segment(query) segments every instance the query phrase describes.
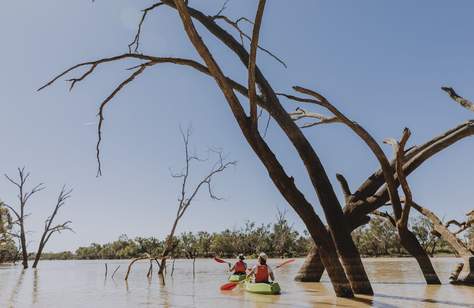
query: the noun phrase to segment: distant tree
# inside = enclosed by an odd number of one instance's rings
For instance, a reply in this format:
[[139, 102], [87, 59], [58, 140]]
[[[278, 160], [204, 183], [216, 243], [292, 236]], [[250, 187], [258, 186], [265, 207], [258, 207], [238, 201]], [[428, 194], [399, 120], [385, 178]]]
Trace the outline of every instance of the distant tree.
[[278, 210], [277, 219], [276, 223], [273, 226], [273, 234], [272, 241], [274, 246], [275, 254], [282, 258], [294, 255], [294, 245], [298, 237], [298, 234], [288, 222], [286, 218], [286, 211], [284, 210], [282, 211]]
[[35, 257], [34, 262], [32, 267], [36, 268], [40, 259], [41, 259], [42, 253], [46, 245], [54, 233], [60, 233], [64, 231], [72, 231], [71, 226], [70, 228], [71, 221], [67, 221], [63, 223], [59, 224], [55, 224], [54, 221], [61, 207], [65, 205], [65, 201], [70, 197], [72, 190], [66, 190], [64, 185], [59, 194], [55, 207], [54, 207], [51, 215], [45, 220], [43, 232], [41, 237]]
[[[25, 167], [21, 168], [18, 168], [18, 179], [14, 179], [5, 174], [6, 179], [17, 187], [19, 191], [18, 196], [18, 204], [16, 208], [10, 205], [6, 204], [5, 205], [13, 214], [15, 218], [14, 225], [19, 228], [17, 235], [19, 239], [22, 257], [22, 263], [24, 269], [28, 268], [28, 261], [29, 255], [27, 249], [27, 241], [25, 221], [28, 215], [30, 214], [26, 213], [26, 208], [31, 197], [38, 192], [42, 191], [45, 187], [42, 183], [38, 184], [29, 191], [26, 187], [30, 174], [29, 172], [25, 172]], [[71, 230], [70, 225], [71, 221], [67, 221], [61, 224], [54, 224], [54, 221], [58, 213], [60, 208], [64, 205], [66, 200], [70, 197], [71, 190], [66, 190], [64, 185], [60, 192], [55, 206], [50, 216], [44, 221], [44, 228], [38, 247], [33, 265], [33, 268], [36, 268], [40, 259], [43, 250], [53, 233], [59, 233], [66, 230]]]
[[191, 135], [191, 131], [188, 127], [187, 132], [181, 131], [182, 138], [184, 146], [184, 153], [185, 165], [182, 171], [178, 173], [172, 174], [173, 177], [181, 179], [181, 188], [178, 200], [178, 207], [174, 221], [165, 243], [160, 263], [159, 274], [162, 275], [166, 267], [166, 260], [169, 254], [174, 250], [175, 246], [173, 242], [174, 235], [179, 222], [200, 191], [203, 189], [207, 188], [209, 197], [213, 200], [222, 200], [214, 194], [212, 190], [212, 181], [217, 174], [221, 173], [231, 166], [236, 165], [236, 161], [226, 161], [223, 155], [222, 151], [212, 150], [211, 152], [219, 157], [212, 167], [210, 171], [197, 182], [194, 187], [190, 187], [191, 175], [191, 167], [193, 162], [203, 162], [204, 160], [196, 155], [190, 154], [189, 143], [189, 139]]

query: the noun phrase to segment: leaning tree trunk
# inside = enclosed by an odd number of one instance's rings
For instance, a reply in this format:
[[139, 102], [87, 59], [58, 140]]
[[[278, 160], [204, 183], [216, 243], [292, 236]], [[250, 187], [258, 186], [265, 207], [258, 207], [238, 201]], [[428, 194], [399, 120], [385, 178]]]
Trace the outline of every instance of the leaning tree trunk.
[[319, 282], [323, 273], [325, 268], [321, 261], [320, 257], [319, 248], [316, 246], [314, 246], [306, 257], [304, 262], [295, 278], [296, 281], [305, 282]]
[[[267, 110], [286, 134], [303, 160], [326, 216], [333, 240], [355, 293], [374, 294], [359, 255], [348, 230], [340, 227], [343, 220], [343, 214], [338, 201], [323, 167], [311, 145], [280, 103], [274, 91], [259, 69], [255, 65], [254, 70], [255, 81], [261, 89], [266, 100], [261, 106]], [[232, 89], [226, 89], [226, 79], [212, 58], [205, 45], [201, 41], [193, 27], [190, 17], [196, 18], [218, 38], [239, 56], [240, 60], [248, 67], [250, 55], [241, 44], [225, 31], [217, 26], [212, 19], [196, 10], [187, 7], [177, 1], [163, 1], [164, 3], [177, 8], [180, 14], [187, 33], [198, 52], [206, 63], [210, 72], [216, 80], [236, 115], [234, 108], [239, 106], [233, 104], [234, 94]], [[242, 123], [245, 116], [240, 119], [239, 115], [236, 118], [248, 140], [250, 135], [255, 138], [258, 134], [255, 130], [246, 132], [250, 123]], [[251, 144], [255, 151], [255, 145], [262, 142], [254, 140], [254, 145]]]
[[32, 268], [36, 268], [38, 264], [41, 257], [42, 251], [43, 253], [44, 246], [40, 246], [38, 249], [38, 250], [35, 257], [34, 264], [33, 262]]
[[448, 229], [434, 213], [426, 208], [414, 202], [413, 207], [423, 215], [429, 219], [433, 226], [433, 230], [454, 249], [459, 256], [463, 259], [463, 263], [456, 269], [451, 277], [451, 283], [458, 284], [474, 284], [474, 255], [472, 251]]
[[[222, 91], [241, 130], [248, 142], [267, 169], [273, 181], [279, 190], [300, 216], [308, 227], [310, 233], [316, 244], [322, 245], [321, 249], [322, 260], [327, 269], [337, 295], [347, 297], [353, 297], [351, 286], [347, 283], [347, 279], [343, 269], [340, 264], [334, 247], [334, 243], [328, 238], [326, 229], [310, 204], [305, 199], [299, 190], [295, 187], [293, 179], [287, 175], [283, 168], [275, 156], [259, 133], [252, 125], [228, 81], [215, 61], [213, 57], [197, 32], [194, 26], [185, 3], [181, 1], [175, 0], [174, 3], [182, 20], [185, 30], [190, 40], [203, 60]], [[293, 136], [301, 134], [296, 126], [291, 132]], [[280, 104], [276, 104], [276, 106], [282, 108]]]
[[423, 248], [419, 242], [416, 237], [411, 231], [406, 228], [397, 228], [400, 239], [400, 242], [405, 249], [415, 258], [422, 272], [427, 284], [441, 284], [441, 283], [436, 273], [429, 257], [427, 253]]
[[[344, 214], [349, 224], [353, 230], [362, 225], [366, 224], [370, 219], [367, 215], [385, 204], [389, 199], [387, 189], [382, 187], [385, 183], [382, 172], [380, 168], [366, 179], [360, 186], [350, 197], [344, 209]], [[405, 157], [404, 171], [406, 175], [410, 174], [430, 158], [450, 146], [467, 137], [474, 135], [474, 121], [470, 120], [432, 139], [408, 152]], [[311, 251], [298, 274], [298, 279], [304, 279], [304, 281], [319, 282], [320, 276], [312, 273], [313, 269], [318, 269], [323, 266], [320, 259], [311, 256]], [[474, 244], [472, 244], [472, 251], [474, 251]]]

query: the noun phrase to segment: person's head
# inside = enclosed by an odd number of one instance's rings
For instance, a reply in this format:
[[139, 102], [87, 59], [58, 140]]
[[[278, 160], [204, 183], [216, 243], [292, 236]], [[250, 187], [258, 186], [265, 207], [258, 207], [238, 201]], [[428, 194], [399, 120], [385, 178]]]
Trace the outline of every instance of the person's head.
[[245, 261], [245, 257], [241, 252], [238, 256], [239, 260], [243, 261], [244, 259]]
[[262, 252], [259, 254], [258, 261], [261, 265], [265, 265], [267, 260], [267, 255], [263, 252]]

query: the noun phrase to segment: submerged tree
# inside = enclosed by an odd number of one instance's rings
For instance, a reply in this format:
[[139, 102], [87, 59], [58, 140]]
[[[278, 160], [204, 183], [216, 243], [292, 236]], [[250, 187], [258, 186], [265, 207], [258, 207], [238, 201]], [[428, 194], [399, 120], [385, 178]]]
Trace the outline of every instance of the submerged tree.
[[71, 221], [67, 221], [63, 223], [59, 224], [54, 224], [54, 221], [61, 207], [65, 205], [65, 201], [71, 196], [72, 190], [66, 190], [65, 186], [63, 186], [58, 196], [56, 204], [50, 216], [45, 220], [43, 232], [39, 242], [33, 265], [32, 267], [35, 268], [37, 267], [38, 263], [41, 258], [44, 248], [54, 233], [60, 233], [63, 231], [72, 231], [72, 228], [70, 227]]
[[185, 166], [181, 173], [172, 174], [173, 177], [181, 179], [181, 188], [178, 200], [178, 207], [175, 219], [167, 238], [161, 258], [161, 265], [159, 270], [159, 274], [162, 274], [166, 267], [166, 260], [171, 252], [176, 248], [175, 242], [173, 239], [179, 222], [194, 200], [200, 191], [207, 188], [208, 195], [213, 200], [221, 200], [221, 198], [215, 195], [212, 188], [212, 181], [216, 175], [225, 171], [228, 167], [236, 165], [237, 161], [227, 161], [221, 151], [214, 150], [210, 150], [210, 152], [215, 154], [219, 157], [208, 173], [200, 179], [198, 183], [193, 186], [190, 184], [191, 180], [191, 167], [193, 162], [202, 162], [206, 160], [190, 153], [189, 146], [189, 140], [191, 133], [190, 128], [185, 132], [181, 131], [184, 145], [185, 159]]
[[[30, 191], [26, 187], [30, 174], [29, 172], [25, 172], [25, 168], [18, 168], [18, 179], [16, 180], [6, 175], [5, 176], [9, 182], [15, 185], [19, 189], [18, 198], [18, 204], [17, 208], [7, 204], [4, 205], [13, 213], [15, 218], [14, 225], [18, 227], [18, 231], [17, 236], [19, 239], [22, 258], [22, 263], [24, 269], [28, 268], [27, 234], [25, 222], [26, 218], [30, 215], [26, 212], [27, 208], [28, 202], [33, 195], [43, 190], [46, 187], [41, 183], [35, 186]], [[71, 221], [66, 221], [65, 223], [54, 225], [54, 220], [59, 210], [64, 204], [65, 200], [70, 196], [71, 191], [66, 191], [64, 186], [59, 194], [58, 201], [50, 216], [46, 219], [44, 229], [34, 261], [33, 267], [36, 268], [41, 257], [42, 251], [49, 240], [52, 234], [66, 230], [71, 230], [70, 225]]]
[[[352, 297], [354, 293], [374, 294], [358, 252], [350, 235], [350, 229], [331, 183], [321, 162], [313, 147], [281, 104], [273, 88], [256, 63], [257, 48], [264, 50], [258, 42], [265, 4], [264, 0], [259, 1], [251, 36], [244, 33], [239, 27], [239, 21], [248, 19], [241, 19], [234, 21], [222, 14], [222, 9], [217, 15], [209, 16], [194, 8], [188, 6], [188, 2], [181, 0], [162, 0], [145, 9], [134, 40], [129, 46], [129, 53], [79, 64], [68, 69], [39, 89], [41, 90], [77, 68], [88, 67], [87, 71], [77, 78], [70, 79], [72, 89], [76, 83], [81, 81], [94, 72], [95, 68], [101, 64], [128, 59], [142, 60], [129, 77], [118, 85], [116, 89], [99, 106], [99, 118], [97, 152], [98, 158], [101, 141], [105, 107], [115, 95], [147, 69], [158, 64], [171, 63], [193, 68], [215, 80], [224, 97], [246, 140], [267, 170], [271, 179], [284, 198], [302, 219], [315, 243], [320, 249], [321, 260], [326, 267], [337, 296]], [[205, 64], [189, 59], [151, 56], [138, 52], [141, 29], [149, 12], [163, 6], [167, 6], [177, 11], [189, 39]], [[266, 111], [282, 130], [297, 152], [305, 167], [315, 192], [323, 209], [328, 225], [328, 230], [311, 204], [296, 185], [293, 177], [289, 175], [264, 138], [267, 125], [260, 126], [259, 108]], [[204, 27], [231, 52], [239, 58], [248, 73], [248, 88], [226, 76], [194, 26], [195, 20]], [[223, 22], [237, 31], [242, 40], [238, 40], [221, 26], [217, 22]], [[238, 98], [237, 93], [248, 99], [249, 114], [246, 113], [244, 99]], [[250, 39], [250, 51], [245, 48], [243, 38]], [[101, 173], [99, 160], [99, 175]], [[256, 90], [258, 86], [260, 95]]]
[[[397, 195], [395, 190], [400, 184], [395, 168], [396, 159], [389, 161], [389, 167], [384, 162], [385, 166], [370, 175], [355, 191], [351, 190], [345, 178], [341, 175], [337, 176], [342, 188], [345, 198], [344, 215], [352, 231], [359, 226], [367, 223], [370, 219], [368, 215], [391, 201], [389, 190], [390, 185], [397, 204], [398, 212], [397, 217], [401, 218], [402, 209], [401, 200], [397, 201]], [[406, 150], [399, 168], [405, 175], [409, 175], [434, 155], [463, 139], [474, 135], [474, 120], [469, 120], [418, 146], [414, 146]], [[324, 270], [319, 254], [319, 250], [316, 246], [308, 255], [296, 279], [303, 281], [319, 281]], [[438, 280], [431, 264], [424, 250], [418, 242], [415, 237], [406, 232], [401, 233], [408, 238], [410, 242], [405, 241], [405, 246], [409, 244], [412, 255], [418, 260], [428, 282], [437, 283]], [[303, 127], [311, 127], [328, 123], [343, 122], [338, 115], [328, 116], [317, 114], [299, 108], [291, 114], [296, 121], [305, 118], [315, 119], [318, 121], [303, 125]], [[313, 103], [317, 100], [304, 98], [303, 102]], [[346, 124], [357, 125], [346, 118]], [[323, 106], [332, 111], [328, 106], [327, 99]], [[393, 183], [387, 186], [386, 178]], [[301, 97], [296, 99], [301, 101]], [[389, 176], [390, 172], [394, 175]]]
[[[137, 261], [143, 259], [149, 259], [150, 263], [150, 267], [147, 275], [151, 276], [153, 260], [158, 264], [159, 274], [162, 275], [166, 272], [166, 261], [177, 247], [179, 243], [175, 235], [176, 230], [181, 219], [201, 190], [206, 189], [209, 196], [212, 200], [222, 200], [214, 194], [212, 187], [212, 182], [215, 176], [225, 171], [228, 167], [236, 165], [237, 161], [227, 161], [222, 151], [210, 149], [210, 153], [216, 154], [217, 159], [212, 166], [209, 172], [198, 180], [196, 184], [192, 185], [192, 166], [193, 162], [205, 162], [206, 160], [190, 152], [189, 145], [189, 140], [191, 133], [189, 128], [185, 132], [181, 131], [184, 147], [184, 152], [185, 166], [181, 172], [171, 174], [175, 178], [181, 179], [181, 187], [178, 199], [178, 206], [175, 218], [170, 231], [164, 243], [163, 249], [159, 256], [147, 253], [145, 256], [132, 260], [125, 278], [127, 280], [132, 265]], [[197, 252], [191, 254], [188, 248], [188, 256], [193, 259]], [[193, 262], [193, 273], [194, 271], [194, 260]]]

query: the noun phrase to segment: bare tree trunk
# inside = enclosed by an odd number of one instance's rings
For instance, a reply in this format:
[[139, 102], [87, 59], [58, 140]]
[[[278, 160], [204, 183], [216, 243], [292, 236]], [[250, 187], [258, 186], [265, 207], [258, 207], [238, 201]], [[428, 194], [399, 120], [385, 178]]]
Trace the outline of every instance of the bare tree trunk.
[[415, 235], [410, 231], [406, 228], [402, 229], [398, 228], [398, 232], [400, 237], [400, 241], [402, 245], [417, 261], [425, 279], [428, 284], [441, 284], [428, 255], [418, 241]]
[[38, 264], [42, 254], [44, 247], [44, 245], [40, 245], [38, 248], [38, 249], [35, 256], [34, 262], [32, 268], [36, 268]]
[[306, 258], [295, 279], [296, 281], [307, 282], [319, 282], [323, 273], [325, 269], [323, 264], [322, 264], [319, 252], [319, 248], [316, 246], [314, 246], [309, 253]]
[[24, 269], [27, 269], [28, 267], [28, 257], [26, 241], [26, 237], [24, 227], [24, 223], [22, 222], [20, 222], [20, 239], [22, 255], [22, 264]]
[[[370, 219], [367, 215], [385, 204], [389, 199], [387, 189], [383, 187], [385, 183], [382, 170], [379, 169], [368, 177], [353, 194], [349, 196], [344, 209], [344, 213], [349, 224], [353, 230], [362, 225], [366, 224]], [[406, 154], [406, 160], [403, 168], [406, 175], [410, 174], [431, 157], [459, 141], [474, 134], [474, 121], [468, 121], [447, 131], [440, 135], [433, 138], [420, 146], [415, 148]], [[307, 281], [318, 281], [317, 276], [311, 274], [305, 275], [305, 271], [309, 271], [313, 268], [318, 268], [322, 265], [321, 261], [316, 258], [307, 258], [303, 268], [300, 269], [299, 276], [306, 277]], [[396, 162], [392, 161], [390, 165], [394, 166]], [[315, 280], [308, 280], [313, 278], [314, 276]], [[311, 265], [307, 264], [309, 261]]]

